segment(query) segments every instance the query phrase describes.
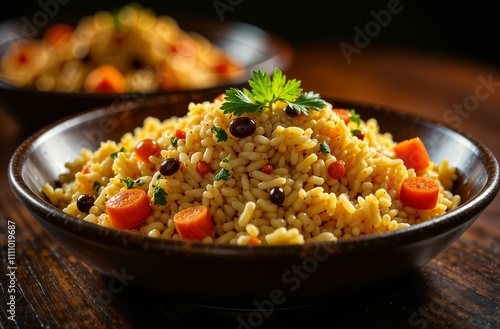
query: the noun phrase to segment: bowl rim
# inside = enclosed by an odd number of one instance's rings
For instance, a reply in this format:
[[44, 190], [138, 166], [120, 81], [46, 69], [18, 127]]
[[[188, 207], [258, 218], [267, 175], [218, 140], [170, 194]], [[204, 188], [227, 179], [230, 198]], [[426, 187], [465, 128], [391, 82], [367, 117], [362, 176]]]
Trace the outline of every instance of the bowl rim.
[[[465, 139], [478, 148], [487, 172], [487, 183], [471, 199], [463, 203], [456, 209], [437, 218], [397, 230], [339, 240], [334, 242], [315, 242], [298, 245], [278, 245], [244, 246], [225, 244], [211, 244], [195, 241], [154, 238], [116, 229], [105, 227], [84, 221], [65, 213], [45, 200], [29, 188], [23, 177], [23, 164], [35, 147], [44, 139], [82, 120], [93, 118], [101, 118], [110, 113], [116, 113], [130, 109], [130, 104], [120, 104], [114, 107], [103, 106], [77, 113], [58, 120], [42, 128], [24, 140], [15, 150], [8, 164], [8, 178], [11, 189], [24, 206], [38, 215], [36, 219], [59, 229], [106, 245], [136, 250], [146, 249], [150, 252], [167, 253], [177, 251], [188, 251], [192, 253], [209, 253], [222, 252], [228, 255], [246, 255], [241, 250], [265, 250], [262, 254], [271, 257], [278, 255], [288, 255], [318, 247], [328, 248], [337, 252], [368, 249], [376, 247], [395, 246], [417, 243], [430, 237], [439, 236], [454, 228], [460, 227], [477, 218], [498, 194], [500, 187], [500, 173], [499, 164], [493, 153], [484, 144], [468, 134], [436, 120], [400, 110], [400, 109], [362, 101], [324, 97], [327, 102], [346, 103], [356, 106], [362, 106], [422, 120], [433, 125], [440, 126]], [[135, 102], [138, 108], [162, 103], [176, 95], [163, 95], [159, 97], [151, 97]]]

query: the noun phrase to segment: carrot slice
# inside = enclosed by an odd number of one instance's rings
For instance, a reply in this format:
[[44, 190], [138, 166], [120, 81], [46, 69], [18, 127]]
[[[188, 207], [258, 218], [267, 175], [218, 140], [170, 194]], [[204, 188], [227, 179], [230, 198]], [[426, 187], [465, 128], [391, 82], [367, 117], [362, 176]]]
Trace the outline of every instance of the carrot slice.
[[125, 190], [119, 192], [110, 198], [106, 203], [106, 209], [110, 220], [113, 226], [120, 229], [129, 229], [143, 222], [148, 218], [152, 211], [149, 199], [145, 191], [137, 188]]
[[400, 199], [403, 204], [412, 208], [425, 210], [432, 209], [436, 206], [439, 194], [439, 184], [434, 180], [418, 176], [416, 177], [411, 177], [403, 180], [400, 192]]
[[200, 205], [186, 208], [176, 213], [173, 218], [176, 229], [182, 239], [189, 240], [196, 240], [200, 241], [211, 234], [214, 228], [214, 225], [208, 211], [208, 207]]
[[43, 36], [44, 41], [45, 41], [52, 46], [55, 46], [59, 44], [68, 41], [71, 36], [73, 32], [73, 27], [67, 24], [63, 23], [59, 23], [53, 25], [46, 30]]
[[125, 91], [126, 85], [126, 81], [124, 75], [116, 68], [110, 65], [103, 65], [96, 68], [89, 73], [86, 78], [84, 83], [86, 91], [92, 93], [121, 93]]
[[425, 146], [423, 142], [419, 137], [415, 137], [404, 141], [399, 142], [394, 148], [394, 152], [398, 158], [402, 159], [406, 167], [415, 169], [417, 171], [427, 168], [430, 164], [430, 159], [427, 151]]

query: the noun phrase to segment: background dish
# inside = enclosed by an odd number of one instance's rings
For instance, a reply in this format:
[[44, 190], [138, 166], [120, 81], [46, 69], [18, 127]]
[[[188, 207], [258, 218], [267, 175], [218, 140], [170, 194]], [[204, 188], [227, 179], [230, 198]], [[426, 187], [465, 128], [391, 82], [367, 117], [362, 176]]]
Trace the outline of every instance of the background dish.
[[[107, 229], [72, 218], [41, 199], [39, 191], [45, 182], [56, 180], [58, 174], [64, 171], [64, 163], [75, 157], [82, 146], [97, 147], [99, 141], [107, 138], [116, 139], [126, 132], [141, 124], [146, 115], [152, 115], [163, 118], [184, 113], [187, 95], [165, 95], [137, 102], [94, 110], [52, 124], [28, 138], [16, 151], [9, 165], [9, 180], [14, 193], [49, 233], [73, 254], [100, 272], [113, 277], [113, 271], [124, 268], [135, 277], [133, 285], [178, 299], [220, 306], [246, 307], [254, 301], [272, 300], [277, 307], [314, 303], [331, 296], [349, 292], [408, 273], [425, 264], [445, 249], [467, 229], [495, 197], [500, 186], [498, 164], [491, 152], [480, 143], [469, 137], [434, 121], [396, 110], [368, 104], [329, 99], [335, 106], [353, 108], [363, 117], [376, 117], [381, 126], [381, 131], [390, 131], [398, 141], [418, 134], [429, 146], [429, 154], [436, 162], [446, 158], [459, 169], [459, 182], [453, 191], [462, 197], [462, 206], [438, 219], [417, 225], [401, 231], [341, 241], [336, 244], [253, 248], [232, 246], [208, 245], [177, 241], [158, 240]], [[199, 280], [199, 274], [203, 272], [203, 280]], [[110, 129], [98, 129], [104, 126]]]
[[[244, 68], [245, 74], [236, 80], [209, 88], [149, 93], [97, 94], [57, 92], [47, 92], [15, 87], [0, 79], [0, 104], [15, 118], [22, 122], [26, 135], [53, 121], [74, 113], [87, 109], [108, 104], [116, 104], [141, 99], [149, 95], [182, 93], [189, 94], [191, 99], [201, 101], [199, 91], [211, 91], [215, 94], [223, 92], [228, 86], [244, 85], [251, 76], [252, 71], [258, 69], [272, 71], [275, 67], [286, 69], [290, 64], [293, 58], [293, 52], [290, 46], [283, 40], [255, 26], [240, 22], [219, 21], [199, 16], [172, 16], [183, 30], [198, 32], [220, 47], [222, 51], [228, 54]], [[13, 19], [2, 23], [0, 28], [0, 58], [11, 43], [11, 38], [22, 36], [22, 21]], [[68, 18], [60, 21], [70, 23], [77, 20]]]

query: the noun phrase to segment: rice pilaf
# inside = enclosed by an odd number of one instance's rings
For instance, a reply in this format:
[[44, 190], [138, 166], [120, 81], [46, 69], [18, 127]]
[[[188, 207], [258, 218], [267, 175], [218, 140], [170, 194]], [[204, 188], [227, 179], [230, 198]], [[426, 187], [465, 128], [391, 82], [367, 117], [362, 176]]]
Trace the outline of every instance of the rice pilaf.
[[[122, 136], [120, 141], [103, 141], [97, 150], [81, 149], [81, 157], [66, 165], [69, 171], [60, 176], [60, 188], [45, 184], [43, 191], [50, 203], [69, 214], [89, 222], [108, 227], [113, 227], [106, 210], [106, 202], [115, 194], [131, 187], [146, 190], [151, 206], [152, 212], [143, 223], [133, 227], [129, 231], [155, 238], [180, 239], [173, 218], [178, 211], [197, 205], [206, 205], [214, 226], [213, 232], [201, 240], [206, 243], [253, 244], [257, 241], [263, 245], [296, 244], [343, 239], [401, 229], [438, 217], [456, 208], [460, 203], [460, 196], [452, 194], [451, 189], [457, 175], [446, 159], [439, 163], [432, 162], [426, 169], [418, 171], [406, 167], [403, 161], [395, 156], [394, 147], [396, 143], [389, 132], [382, 133], [376, 119], [371, 117], [358, 123], [342, 120], [329, 102], [322, 111], [311, 111], [309, 116], [290, 117], [285, 113], [286, 103], [277, 101], [272, 109], [243, 115], [256, 121], [256, 130], [252, 135], [238, 139], [229, 132], [229, 125], [236, 116], [222, 112], [223, 97], [202, 103], [191, 103], [186, 116], [164, 119], [147, 117], [142, 126]], [[404, 205], [398, 197], [404, 179], [418, 175], [439, 182], [439, 194], [436, 206], [427, 210], [417, 209]], [[149, 157], [149, 161], [141, 161], [134, 149], [138, 143], [145, 139], [155, 140], [161, 148], [161, 153]], [[180, 160], [180, 168], [172, 175], [164, 176], [158, 171], [161, 162], [169, 158]], [[329, 165], [338, 160], [345, 162], [345, 175], [337, 180], [328, 174]], [[96, 199], [86, 213], [78, 209], [77, 198], [83, 194], [91, 195]], [[281, 203], [275, 204], [270, 199], [270, 190], [280, 186], [285, 195]], [[203, 161], [209, 165], [208, 172], [201, 174], [197, 171], [197, 164]], [[158, 204], [154, 194], [159, 191], [164, 191], [165, 202]], [[216, 133], [221, 130], [227, 132], [227, 140], [221, 141]], [[363, 139], [353, 135], [353, 130], [362, 131]], [[180, 138], [174, 137], [179, 130], [186, 134]]]

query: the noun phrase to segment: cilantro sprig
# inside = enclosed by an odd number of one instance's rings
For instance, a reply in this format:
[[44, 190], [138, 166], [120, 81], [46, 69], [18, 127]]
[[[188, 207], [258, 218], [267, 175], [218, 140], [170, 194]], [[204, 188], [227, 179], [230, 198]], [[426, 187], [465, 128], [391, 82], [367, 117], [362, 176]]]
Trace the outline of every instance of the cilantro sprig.
[[239, 116], [245, 113], [260, 112], [265, 109], [272, 109], [274, 104], [280, 101], [285, 103], [298, 114], [304, 113], [308, 117], [310, 114], [309, 110], [321, 111], [327, 105], [325, 101], [321, 99], [319, 94], [312, 92], [308, 92], [302, 93], [303, 89], [300, 87], [301, 81], [294, 79], [287, 81], [286, 76], [276, 67], [272, 79], [268, 72], [259, 70], [253, 72], [253, 79], [248, 81], [251, 90], [244, 88], [242, 89], [232, 88], [227, 89], [225, 98], [226, 102], [222, 103], [221, 108], [225, 114], [232, 114]]

